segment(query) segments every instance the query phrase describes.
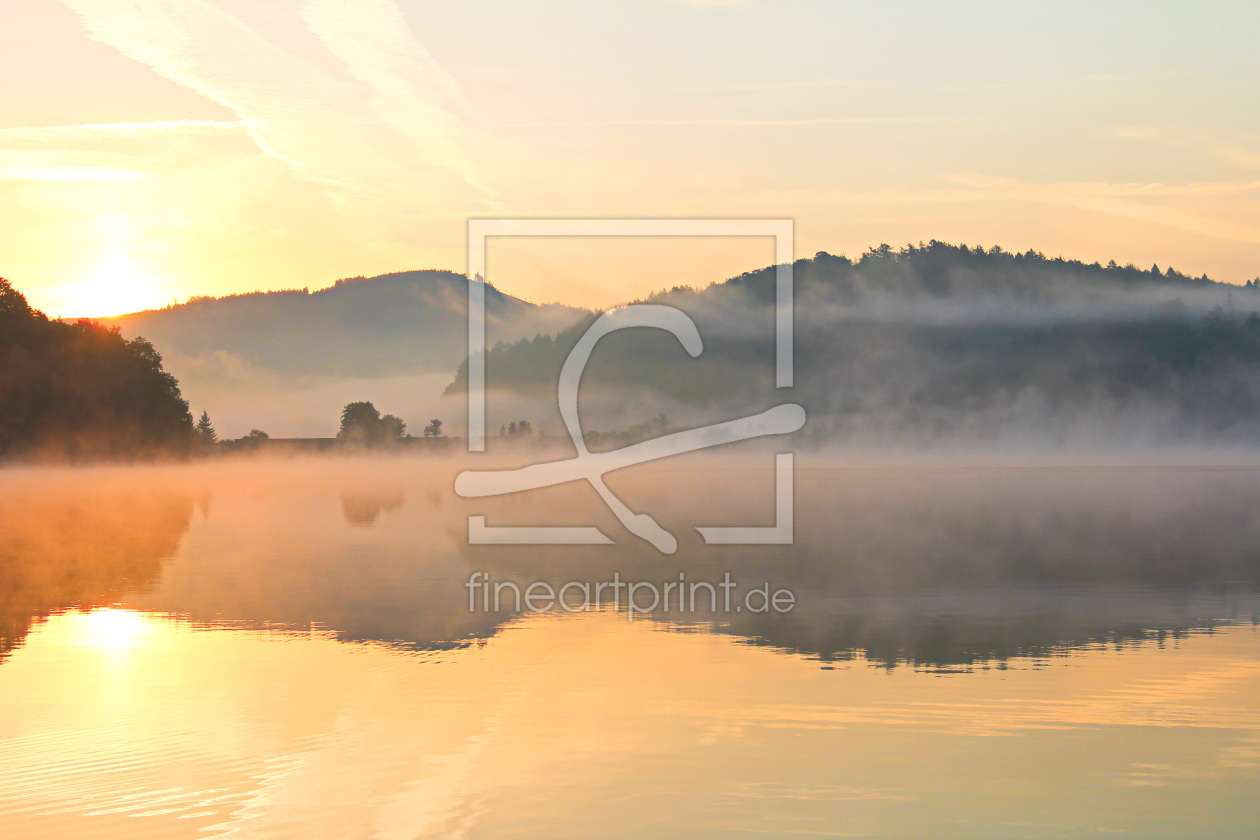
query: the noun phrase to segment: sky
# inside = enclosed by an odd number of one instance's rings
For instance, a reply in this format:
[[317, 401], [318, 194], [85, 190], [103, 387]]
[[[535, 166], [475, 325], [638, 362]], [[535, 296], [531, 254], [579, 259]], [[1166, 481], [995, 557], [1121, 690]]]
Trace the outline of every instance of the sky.
[[[0, 0], [0, 273], [52, 316], [103, 316], [165, 305], [191, 296], [331, 285], [337, 278], [425, 268], [467, 269], [467, 219], [534, 217], [792, 218], [797, 257], [823, 250], [857, 256], [870, 246], [939, 240], [1181, 270], [1239, 284], [1260, 273], [1260, 4], [1248, 2], [847, 2], [682, 0], [489, 2], [482, 0]], [[491, 240], [486, 278], [500, 289], [533, 300], [604, 307], [679, 284], [702, 286], [774, 261], [769, 239], [641, 240], [503, 240]]]

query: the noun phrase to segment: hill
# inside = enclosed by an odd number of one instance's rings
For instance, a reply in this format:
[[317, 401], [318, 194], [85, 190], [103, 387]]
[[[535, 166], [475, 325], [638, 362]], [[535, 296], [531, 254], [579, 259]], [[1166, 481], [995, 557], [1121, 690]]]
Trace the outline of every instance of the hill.
[[[419, 427], [437, 410], [442, 387], [466, 353], [467, 279], [463, 274], [433, 270], [350, 278], [318, 291], [299, 290], [194, 298], [182, 304], [105, 319], [128, 336], [144, 335], [161, 348], [168, 365], [198, 409], [208, 409], [221, 433], [233, 438], [256, 426], [283, 436], [332, 436], [343, 404], [356, 400], [371, 400]], [[585, 313], [562, 305], [534, 305], [486, 286], [486, 335], [491, 342], [517, 340], [564, 329]]]
[[[1260, 314], [1260, 282], [1241, 287], [1155, 268], [1148, 270], [936, 243], [896, 250], [883, 245], [854, 260], [825, 253], [794, 263], [796, 384], [789, 392], [774, 390], [774, 267], [768, 267], [701, 290], [677, 288], [649, 299], [681, 308], [693, 318], [706, 345], [700, 358], [690, 359], [672, 337], [654, 330], [632, 330], [605, 337], [589, 364], [583, 386], [583, 413], [589, 429], [621, 428], [666, 414], [679, 426], [708, 423], [788, 400], [804, 404], [811, 418], [806, 433], [820, 441], [882, 446], [1100, 446], [1252, 444], [1260, 440]], [[553, 405], [559, 367], [588, 322], [551, 336], [491, 349], [486, 364], [488, 385], [518, 414], [559, 432]], [[467, 370], [464, 364], [446, 393], [462, 393]]]
[[[221, 352], [229, 353], [252, 366], [288, 375], [367, 376], [452, 370], [465, 357], [467, 277], [447, 271], [407, 271], [367, 278], [357, 277], [337, 281], [335, 285], [312, 293], [305, 289], [189, 299], [187, 303], [105, 319], [128, 335], [143, 334], [168, 352], [185, 358]], [[559, 305], [535, 305], [486, 286], [487, 334], [498, 340], [510, 341], [563, 329], [579, 317], [582, 311]]]

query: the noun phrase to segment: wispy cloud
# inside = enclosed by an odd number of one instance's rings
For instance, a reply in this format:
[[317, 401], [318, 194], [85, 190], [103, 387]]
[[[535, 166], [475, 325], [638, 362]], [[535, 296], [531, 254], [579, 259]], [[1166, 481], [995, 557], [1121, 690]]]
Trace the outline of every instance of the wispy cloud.
[[704, 92], [745, 92], [799, 90], [839, 88], [864, 85], [870, 83], [864, 81], [840, 78], [817, 78], [813, 79], [801, 79], [742, 83], [701, 87], [694, 90]]
[[78, 154], [59, 151], [28, 151], [8, 149], [0, 149], [0, 180], [17, 181], [73, 182], [80, 181], [127, 181], [146, 180], [154, 177], [151, 173], [126, 164], [134, 164], [132, 160], [122, 156], [103, 154]]
[[338, 69], [316, 59], [303, 59], [281, 45], [280, 35], [257, 27], [205, 0], [134, 0], [122, 4], [108, 0], [62, 0], [80, 16], [89, 35], [185, 87], [227, 107], [264, 152], [292, 167], [296, 174], [340, 193], [396, 199], [428, 182], [441, 181], [446, 192], [460, 184], [477, 192], [475, 172], [465, 151], [468, 127], [456, 85], [414, 39], [397, 9], [387, 0], [310, 0], [303, 5], [302, 19], [342, 66]]
[[1144, 183], [1068, 182], [1040, 184], [993, 176], [976, 174], [955, 174], [945, 176], [944, 180], [971, 188], [1000, 193], [1013, 192], [1026, 195], [1099, 197], [1114, 198], [1149, 198], [1248, 192], [1260, 190], [1260, 181], [1227, 182], [1194, 182], [1182, 184], [1169, 184], [1157, 182]]
[[520, 123], [511, 126], [533, 128], [548, 127], [620, 126], [700, 127], [704, 126], [762, 128], [878, 124], [902, 124], [971, 122], [987, 119], [977, 117], [818, 117], [814, 118], [654, 118], [597, 120], [558, 122]]
[[1073, 182], [1039, 183], [980, 174], [960, 173], [942, 177], [949, 187], [858, 190], [775, 190], [740, 193], [740, 198], [775, 204], [851, 204], [872, 203], [949, 204], [984, 202], [1018, 202], [1056, 206], [1136, 220], [1225, 241], [1260, 244], [1260, 227], [1200, 212], [1189, 205], [1189, 199], [1234, 196], [1244, 197], [1260, 191], [1260, 181], [1229, 181], [1176, 184], [1150, 183]]
[[63, 165], [55, 166], [28, 165], [24, 166], [12, 166], [0, 165], [0, 180], [57, 182], [108, 181], [125, 181], [144, 180], [152, 178], [151, 174], [132, 170], [103, 167]]
[[163, 121], [104, 123], [0, 128], [0, 139], [32, 139], [37, 140], [74, 139], [93, 139], [136, 136], [157, 133], [197, 133], [244, 130], [251, 129], [251, 123], [242, 121], [186, 120], [169, 120]]
[[1179, 185], [1155, 183], [1144, 184], [1078, 183], [1033, 183], [981, 175], [955, 175], [946, 179], [998, 199], [1008, 199], [1052, 205], [1127, 218], [1178, 229], [1202, 236], [1230, 241], [1260, 244], [1260, 227], [1200, 213], [1183, 203], [1172, 205], [1156, 203], [1149, 200], [1171, 197], [1208, 196], [1260, 191], [1260, 181], [1192, 183]]
[[308, 0], [301, 16], [325, 47], [343, 62], [348, 73], [371, 90], [369, 106], [375, 119], [410, 145], [410, 152], [417, 163], [440, 164], [458, 171], [468, 183], [484, 190], [466, 147], [472, 131], [465, 120], [470, 110], [456, 81], [410, 36], [407, 21], [391, 0]]
[[1238, 167], [1248, 169], [1260, 169], [1260, 154], [1254, 145], [1246, 146], [1222, 142], [1209, 138], [1189, 138], [1171, 133], [1163, 129], [1147, 126], [1115, 126], [1110, 133], [1114, 138], [1170, 147], [1196, 149], [1202, 154], [1209, 155]]

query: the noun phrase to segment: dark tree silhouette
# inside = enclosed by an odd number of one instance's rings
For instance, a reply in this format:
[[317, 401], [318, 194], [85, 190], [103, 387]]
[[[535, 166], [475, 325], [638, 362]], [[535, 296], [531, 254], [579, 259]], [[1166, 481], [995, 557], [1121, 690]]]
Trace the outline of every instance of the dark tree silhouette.
[[393, 415], [383, 415], [377, 427], [377, 434], [378, 442], [394, 442], [404, 438], [406, 431], [406, 423], [399, 418]]
[[377, 428], [381, 420], [380, 413], [371, 402], [353, 402], [346, 405], [342, 411], [340, 428], [336, 438], [343, 442], [367, 445], [374, 442]]
[[[809, 438], [859, 444], [1071, 447], [1109, 445], [1253, 445], [1260, 437], [1260, 295], [1255, 288], [1218, 283], [1170, 268], [1090, 264], [1040, 254], [935, 242], [897, 249], [882, 244], [855, 260], [823, 252], [794, 262], [794, 401], [807, 409]], [[776, 269], [769, 266], [699, 290], [674, 288], [647, 299], [686, 311], [704, 337], [704, 353], [693, 360], [657, 330], [627, 330], [603, 339], [585, 374], [591, 401], [609, 406], [634, 393], [640, 421], [669, 405], [765, 407], [779, 400], [767, 386], [773, 379]], [[487, 387], [550, 400], [563, 362], [591, 322], [589, 318], [555, 335], [499, 344], [486, 352]], [[456, 394], [467, 388], [467, 360], [446, 392]], [[509, 437], [523, 432], [518, 421], [505, 430]], [[623, 429], [627, 439], [649, 430]]]
[[394, 415], [381, 415], [372, 402], [351, 402], [343, 408], [340, 429], [336, 438], [344, 443], [366, 446], [375, 446], [400, 440], [404, 437], [406, 430], [406, 423]]
[[217, 441], [217, 434], [211, 422], [208, 412], [203, 410], [203, 411], [195, 427], [197, 439], [202, 448], [206, 450], [212, 448]]
[[31, 307], [6, 279], [0, 281], [0, 457], [75, 460], [187, 456], [194, 439], [192, 419], [175, 378], [163, 370], [159, 353], [143, 338], [126, 341], [117, 330], [84, 319], [72, 324], [54, 321]]
[[431, 420], [429, 424], [424, 429], [424, 437], [440, 437], [442, 434], [443, 421], [435, 418]]

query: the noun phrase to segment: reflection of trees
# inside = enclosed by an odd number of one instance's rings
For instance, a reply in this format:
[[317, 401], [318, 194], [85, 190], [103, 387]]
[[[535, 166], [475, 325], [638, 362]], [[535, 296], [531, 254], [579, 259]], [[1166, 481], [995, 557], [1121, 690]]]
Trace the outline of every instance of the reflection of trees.
[[589, 489], [578, 485], [499, 500], [478, 500], [477, 511], [496, 524], [595, 524], [618, 542], [617, 548], [569, 546], [463, 547], [471, 567], [488, 570], [497, 580], [600, 581], [619, 571], [622, 578], [663, 583], [685, 572], [688, 580], [720, 580], [724, 571], [747, 587], [769, 582], [797, 594], [797, 606], [789, 615], [663, 615], [664, 622], [713, 621], [720, 631], [827, 659], [843, 659], [859, 653], [877, 662], [947, 665], [1043, 654], [1099, 642], [1122, 643], [1206, 627], [1221, 619], [1250, 620], [1260, 612], [1260, 520], [1253, 514], [1260, 473], [1238, 471], [1156, 470], [799, 470], [796, 483], [796, 538], [793, 547], [704, 547], [690, 529], [697, 524], [763, 523], [772, 507], [769, 480], [761, 487], [751, 471], [724, 482], [720, 468], [708, 474], [675, 471], [610, 477], [610, 485], [637, 511], [652, 512], [681, 539], [679, 554], [668, 558], [623, 532]]
[[192, 517], [193, 501], [189, 496], [108, 485], [74, 486], [65, 481], [43, 487], [17, 487], [13, 481], [0, 490], [0, 658], [22, 642], [34, 621], [60, 609], [106, 605], [121, 599], [125, 594], [146, 589], [159, 578], [163, 561], [176, 551]]
[[[1260, 474], [1241, 471], [819, 470], [802, 464], [796, 478], [796, 544], [788, 547], [703, 547], [691, 528], [701, 525], [767, 524], [773, 493], [768, 464], [736, 472], [714, 460], [701, 471], [641, 469], [610, 475], [608, 484], [637, 511], [651, 512], [680, 538], [680, 552], [669, 558], [623, 532], [593, 492], [581, 483], [503, 498], [447, 502], [451, 476], [439, 469], [401, 485], [378, 473], [356, 484], [338, 474], [318, 505], [294, 505], [283, 488], [278, 499], [216, 496], [216, 513], [170, 564], [194, 509], [191, 496], [142, 486], [137, 479], [91, 481], [16, 476], [0, 488], [0, 652], [18, 645], [34, 619], [59, 609], [119, 602], [202, 621], [254, 626], [325, 629], [344, 640], [379, 640], [415, 649], [461, 646], [495, 633], [512, 615], [469, 611], [466, 582], [473, 569], [515, 583], [610, 580], [614, 572], [636, 581], [718, 581], [726, 571], [744, 587], [769, 583], [795, 592], [798, 606], [788, 615], [672, 613], [655, 617], [669, 624], [699, 622], [744, 639], [832, 661], [860, 655], [876, 662], [946, 666], [1046, 654], [1099, 643], [1122, 644], [1260, 615], [1260, 521], [1253, 514]], [[491, 524], [594, 524], [618, 541], [616, 546], [467, 546], [467, 515], [484, 513]], [[404, 516], [376, 517], [403, 504], [404, 491], [413, 503]], [[371, 531], [352, 526], [376, 521]]]
[[1040, 658], [1092, 647], [1121, 647], [1148, 642], [1164, 643], [1235, 621], [1253, 622], [1260, 607], [1260, 594], [1253, 588], [1146, 589], [1134, 586], [1069, 587], [1028, 585], [847, 599], [805, 599], [800, 609], [786, 616], [751, 616], [721, 617], [717, 630], [749, 638], [752, 643], [788, 649], [827, 661], [843, 661], [858, 656], [890, 668], [902, 663], [933, 668], [964, 666], [1020, 658]]
[[342, 511], [347, 522], [352, 525], [368, 527], [374, 524], [384, 512], [391, 512], [402, 507], [406, 498], [402, 491], [388, 493], [365, 493], [343, 492], [341, 496]]
[[[407, 649], [442, 649], [467, 646], [493, 634], [511, 616], [469, 611], [466, 583], [470, 572], [440, 528], [441, 506], [433, 503], [436, 492], [449, 489], [450, 478], [437, 473], [423, 473], [419, 481], [396, 486], [397, 470], [383, 461], [380, 470], [357, 482], [335, 469], [318, 497], [306, 497], [287, 484], [261, 498], [247, 500], [231, 492], [216, 496], [216, 511], [174, 563], [168, 564], [157, 587], [129, 602], [142, 609], [178, 614], [194, 621], [250, 628], [329, 632], [342, 641], [379, 641]], [[425, 500], [406, 507], [406, 514], [377, 519], [382, 511], [402, 508], [407, 498]], [[342, 516], [329, 516], [329, 502], [340, 502]]]

